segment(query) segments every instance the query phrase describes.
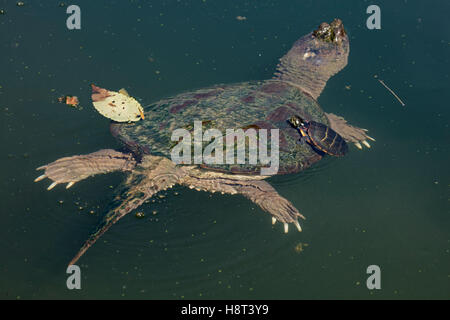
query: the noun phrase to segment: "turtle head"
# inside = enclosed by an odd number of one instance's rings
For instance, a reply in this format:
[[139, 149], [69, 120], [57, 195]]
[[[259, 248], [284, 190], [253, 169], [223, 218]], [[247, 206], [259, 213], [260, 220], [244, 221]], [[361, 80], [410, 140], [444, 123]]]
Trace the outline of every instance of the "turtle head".
[[291, 117], [290, 118], [288, 121], [294, 128], [299, 129], [297, 128], [302, 128], [306, 126], [306, 121], [299, 116], [297, 115], [295, 115]]
[[329, 78], [341, 70], [347, 65], [349, 50], [349, 41], [341, 19], [335, 19], [330, 24], [326, 22], [321, 23], [317, 29], [296, 41], [293, 46], [287, 54], [281, 58], [275, 76], [279, 79], [290, 83], [294, 85], [310, 95], [316, 100], [325, 86]]

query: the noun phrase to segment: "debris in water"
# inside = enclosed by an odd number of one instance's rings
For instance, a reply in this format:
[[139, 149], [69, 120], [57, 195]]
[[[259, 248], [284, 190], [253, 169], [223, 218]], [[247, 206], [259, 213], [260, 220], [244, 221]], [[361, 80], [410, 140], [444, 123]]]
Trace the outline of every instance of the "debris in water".
[[144, 212], [138, 212], [135, 214], [136, 218], [140, 218], [139, 219], [146, 217], [145, 216]]
[[79, 102], [78, 98], [75, 96], [69, 96], [67, 97], [66, 98], [66, 104], [70, 106], [74, 107], [78, 106]]
[[236, 19], [239, 21], [243, 21], [247, 20], [247, 17], [243, 16], [236, 16]]
[[393, 90], [388, 87], [383, 81], [384, 80], [377, 80], [395, 97], [399, 102], [400, 102], [402, 106], [405, 106], [405, 102], [404, 104], [403, 101], [395, 94]]
[[298, 253], [300, 253], [304, 251], [304, 248], [308, 247], [308, 244], [306, 243], [300, 243], [302, 242], [298, 243], [295, 247], [295, 251]]
[[79, 103], [78, 97], [74, 96], [66, 95], [68, 96], [62, 96], [58, 98], [58, 102], [61, 103], [63, 103], [72, 107], [76, 107], [80, 104]]
[[138, 101], [129, 95], [127, 91], [124, 89], [119, 90], [119, 92], [110, 91], [96, 86], [92, 84], [92, 99], [95, 109], [102, 115], [117, 122], [133, 122], [145, 119], [144, 110]]

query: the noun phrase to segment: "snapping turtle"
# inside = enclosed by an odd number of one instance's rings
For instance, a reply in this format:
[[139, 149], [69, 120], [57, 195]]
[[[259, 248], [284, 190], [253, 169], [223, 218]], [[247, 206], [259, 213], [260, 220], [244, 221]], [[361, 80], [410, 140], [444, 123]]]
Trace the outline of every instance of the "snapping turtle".
[[[349, 41], [341, 21], [336, 18], [331, 24], [323, 23], [315, 31], [304, 36], [297, 41], [286, 55], [281, 58], [274, 77], [270, 80], [217, 86], [181, 94], [155, 103], [145, 108], [145, 120], [133, 123], [111, 123], [111, 132], [126, 148], [126, 152], [105, 149], [89, 154], [62, 158], [39, 168], [46, 172], [34, 181], [48, 178], [52, 181], [49, 190], [62, 183], [67, 183], [66, 189], [72, 187], [75, 183], [92, 175], [117, 171], [128, 172], [127, 177], [116, 198], [117, 206], [107, 213], [102, 223], [84, 244], [69, 264], [74, 264], [99, 237], [121, 218], [135, 209], [157, 193], [178, 184], [204, 191], [243, 195], [272, 215], [272, 224], [278, 220], [284, 224], [284, 231], [288, 233], [288, 224], [292, 223], [301, 231], [298, 218], [304, 218], [288, 200], [280, 196], [272, 186], [264, 180], [270, 175], [260, 175], [261, 164], [238, 163], [225, 164], [213, 163], [191, 164], [178, 164], [171, 160], [171, 150], [174, 146], [171, 135], [175, 129], [182, 128], [192, 131], [194, 120], [209, 128], [216, 128], [222, 131], [226, 128], [257, 129], [279, 129], [279, 162], [277, 174], [285, 174], [301, 171], [321, 159], [322, 155], [318, 153], [308, 144], [298, 144], [298, 132], [287, 121], [292, 114], [297, 114], [306, 120], [324, 124], [334, 130], [345, 140], [356, 144], [357, 148], [362, 148], [361, 143], [370, 148], [366, 139], [373, 139], [366, 135], [367, 130], [351, 126], [341, 117], [323, 112], [316, 101], [329, 78], [346, 66], [349, 52]], [[104, 89], [94, 87], [93, 102], [106, 98], [97, 92]]]

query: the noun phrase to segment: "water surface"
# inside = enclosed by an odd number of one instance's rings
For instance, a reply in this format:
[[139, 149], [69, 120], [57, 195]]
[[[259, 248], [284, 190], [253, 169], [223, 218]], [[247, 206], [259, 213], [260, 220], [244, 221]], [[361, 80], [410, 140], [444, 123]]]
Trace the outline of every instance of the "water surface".
[[[449, 139], [449, 77], [450, 31], [447, 24], [450, 7], [447, 1], [378, 1], [382, 14], [382, 30], [368, 30], [365, 24], [368, 1], [78, 1], [82, 14], [82, 30], [70, 31], [65, 27], [66, 13], [59, 1], [25, 1], [25, 6], [17, 7], [14, 1], [0, 0], [0, 5], [6, 12], [0, 19], [0, 121], [2, 149], [0, 156], [0, 243], [0, 297], [4, 299], [83, 298], [219, 299], [390, 298], [450, 298]], [[125, 217], [101, 238], [80, 261], [82, 272], [82, 290], [69, 291], [66, 287], [66, 265], [108, 209], [115, 188], [125, 177], [119, 173], [95, 177], [81, 182], [68, 191], [60, 185], [50, 192], [45, 189], [50, 182], [32, 183], [38, 174], [34, 168], [64, 156], [89, 153], [102, 148], [115, 148], [119, 146], [109, 133], [107, 120], [95, 112], [89, 101], [90, 82], [115, 90], [124, 87], [145, 104], [184, 91], [212, 85], [270, 78], [278, 60], [296, 40], [324, 21], [330, 21], [336, 17], [341, 18], [350, 37], [349, 65], [331, 80], [318, 100], [324, 110], [342, 115], [351, 123], [369, 129], [369, 134], [377, 139], [370, 149], [361, 151], [353, 147], [345, 158], [324, 160], [302, 173], [271, 178], [270, 182], [306, 216], [302, 233], [292, 231], [285, 235], [280, 224], [272, 226], [270, 216], [242, 197], [198, 192], [179, 187], [164, 193], [142, 208], [146, 218]], [[366, 267], [373, 264], [379, 265], [382, 273], [382, 290], [369, 291], [366, 287]], [[62, 94], [78, 95], [84, 109], [78, 110], [53, 102]], [[404, 108], [378, 81], [382, 79], [407, 103]], [[301, 242], [304, 251], [295, 251]]]

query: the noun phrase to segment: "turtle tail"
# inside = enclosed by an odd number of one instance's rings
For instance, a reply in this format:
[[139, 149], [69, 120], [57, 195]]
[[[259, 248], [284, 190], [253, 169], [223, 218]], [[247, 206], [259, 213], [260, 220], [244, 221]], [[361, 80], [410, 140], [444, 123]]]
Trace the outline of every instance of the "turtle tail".
[[101, 236], [113, 225], [123, 217], [129, 213], [143, 204], [147, 199], [151, 197], [151, 194], [140, 193], [139, 195], [135, 194], [130, 195], [118, 206], [114, 209], [108, 212], [105, 216], [103, 220], [97, 228], [95, 232], [93, 232], [75, 256], [69, 263], [69, 265], [75, 265], [80, 258]]
[[133, 170], [119, 191], [119, 196], [115, 198], [116, 207], [107, 213], [102, 222], [97, 228], [95, 232], [91, 234], [80, 250], [70, 262], [69, 265], [75, 264], [86, 251], [114, 224], [126, 215], [143, 204], [148, 199], [160, 191], [166, 190], [179, 182], [186, 173], [183, 168], [177, 168], [175, 164], [169, 159], [161, 157], [147, 155], [143, 157], [138, 167]]

